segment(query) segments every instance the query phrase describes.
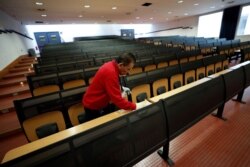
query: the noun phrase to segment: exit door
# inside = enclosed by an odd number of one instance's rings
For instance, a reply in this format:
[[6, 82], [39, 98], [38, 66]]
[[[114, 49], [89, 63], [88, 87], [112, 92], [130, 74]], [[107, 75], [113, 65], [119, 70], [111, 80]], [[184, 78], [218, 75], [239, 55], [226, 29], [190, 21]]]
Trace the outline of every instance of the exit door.
[[51, 44], [57, 44], [61, 43], [61, 39], [59, 33], [60, 32], [38, 32], [34, 33], [36, 41], [38, 45], [38, 47], [41, 53], [42, 48], [46, 45]]

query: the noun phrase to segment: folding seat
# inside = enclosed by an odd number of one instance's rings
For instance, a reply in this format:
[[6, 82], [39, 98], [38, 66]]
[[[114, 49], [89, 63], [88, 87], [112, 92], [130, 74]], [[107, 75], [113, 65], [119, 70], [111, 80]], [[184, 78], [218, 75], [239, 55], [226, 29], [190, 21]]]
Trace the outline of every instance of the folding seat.
[[78, 69], [80, 70], [77, 70], [65, 72], [58, 73], [58, 75], [59, 79], [62, 84], [63, 89], [68, 89], [81, 86], [85, 86], [86, 85], [83, 69]]
[[155, 70], [156, 69], [156, 65], [152, 64], [150, 65], [148, 65], [144, 67], [144, 72], [151, 71], [151, 70]]
[[79, 124], [85, 122], [85, 113], [84, 109], [82, 105], [82, 98], [86, 91], [88, 87], [86, 86], [84, 87], [80, 87], [66, 90], [61, 92], [61, 95], [63, 106], [68, 115], [69, 120], [72, 126], [78, 125]]
[[131, 75], [126, 76], [125, 79], [125, 85], [131, 89], [131, 95], [132, 101], [136, 103], [144, 100], [151, 97], [150, 90], [150, 84], [148, 82], [147, 75], [144, 71], [143, 73]]
[[168, 81], [166, 73], [165, 68], [161, 68], [151, 71], [147, 72], [147, 77], [148, 81], [152, 86], [152, 92], [153, 96], [155, 96], [163, 93], [169, 90]]
[[85, 122], [85, 111], [83, 106], [82, 103], [78, 103], [76, 104], [75, 104], [69, 107], [68, 112], [70, 120], [72, 125], [75, 126], [80, 124], [84, 122]]
[[205, 71], [206, 71], [205, 67], [203, 63], [203, 62], [202, 58], [201, 60], [196, 60], [195, 62], [196, 76], [196, 80], [197, 80], [201, 79], [205, 77]]
[[215, 73], [215, 63], [219, 60], [219, 56], [208, 56], [210, 57], [206, 57], [203, 59], [204, 65], [206, 69], [206, 76], [207, 76], [211, 75]]
[[62, 112], [60, 111], [51, 111], [41, 114], [37, 115], [24, 121], [23, 123], [23, 127], [26, 135], [29, 141], [34, 141], [41, 138], [48, 136], [63, 130], [67, 128], [66, 127]]
[[60, 89], [58, 85], [45, 85], [47, 86], [42, 86], [34, 89], [33, 92], [33, 96], [38, 96], [47, 94], [55, 92], [58, 92]]
[[196, 66], [195, 62], [196, 63], [195, 61], [190, 61], [192, 62], [189, 62], [181, 64], [181, 68], [182, 72], [184, 75], [184, 83], [185, 85], [195, 81], [195, 77], [196, 79], [195, 74]]
[[142, 67], [136, 67], [132, 68], [129, 72], [129, 75], [132, 75], [142, 73], [143, 71]]
[[161, 68], [169, 66], [168, 65], [168, 63], [166, 62], [161, 62], [157, 64], [157, 68]]
[[181, 70], [180, 65], [173, 65], [175, 66], [170, 66], [165, 68], [167, 77], [169, 80], [170, 81], [169, 86], [170, 86], [169, 90], [172, 90], [182, 86], [183, 84], [183, 76]]

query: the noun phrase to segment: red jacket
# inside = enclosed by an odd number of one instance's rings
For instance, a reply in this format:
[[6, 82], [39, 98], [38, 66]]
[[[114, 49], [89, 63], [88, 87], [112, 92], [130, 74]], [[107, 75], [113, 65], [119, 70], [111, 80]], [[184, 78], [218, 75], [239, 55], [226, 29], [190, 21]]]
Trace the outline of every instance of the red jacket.
[[108, 105], [110, 101], [114, 103], [118, 108], [128, 110], [133, 110], [137, 109], [135, 103], [130, 102], [122, 98], [119, 80], [119, 74], [118, 65], [114, 60], [107, 63], [106, 63], [102, 66], [100, 68], [95, 75], [93, 80], [83, 97], [83, 98], [82, 102], [84, 107], [94, 110], [98, 110], [102, 109]]

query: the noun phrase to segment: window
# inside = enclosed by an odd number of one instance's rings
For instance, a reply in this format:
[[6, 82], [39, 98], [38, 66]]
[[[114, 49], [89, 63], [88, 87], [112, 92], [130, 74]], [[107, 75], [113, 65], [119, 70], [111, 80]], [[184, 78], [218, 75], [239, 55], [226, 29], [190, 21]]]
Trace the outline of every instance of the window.
[[238, 26], [237, 35], [249, 35], [250, 33], [250, 5], [243, 7], [242, 10], [239, 23]]
[[223, 12], [219, 12], [215, 13], [201, 16], [199, 17], [198, 28], [198, 32], [197, 36], [200, 37], [219, 37], [221, 26]]

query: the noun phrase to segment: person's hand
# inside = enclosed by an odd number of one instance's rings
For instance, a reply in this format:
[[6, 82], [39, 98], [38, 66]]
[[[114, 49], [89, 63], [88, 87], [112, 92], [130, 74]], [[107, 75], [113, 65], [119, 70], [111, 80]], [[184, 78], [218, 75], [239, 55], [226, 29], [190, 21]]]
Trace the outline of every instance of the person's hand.
[[126, 92], [128, 96], [130, 93], [131, 95], [131, 90], [127, 87], [122, 86], [123, 92]]

